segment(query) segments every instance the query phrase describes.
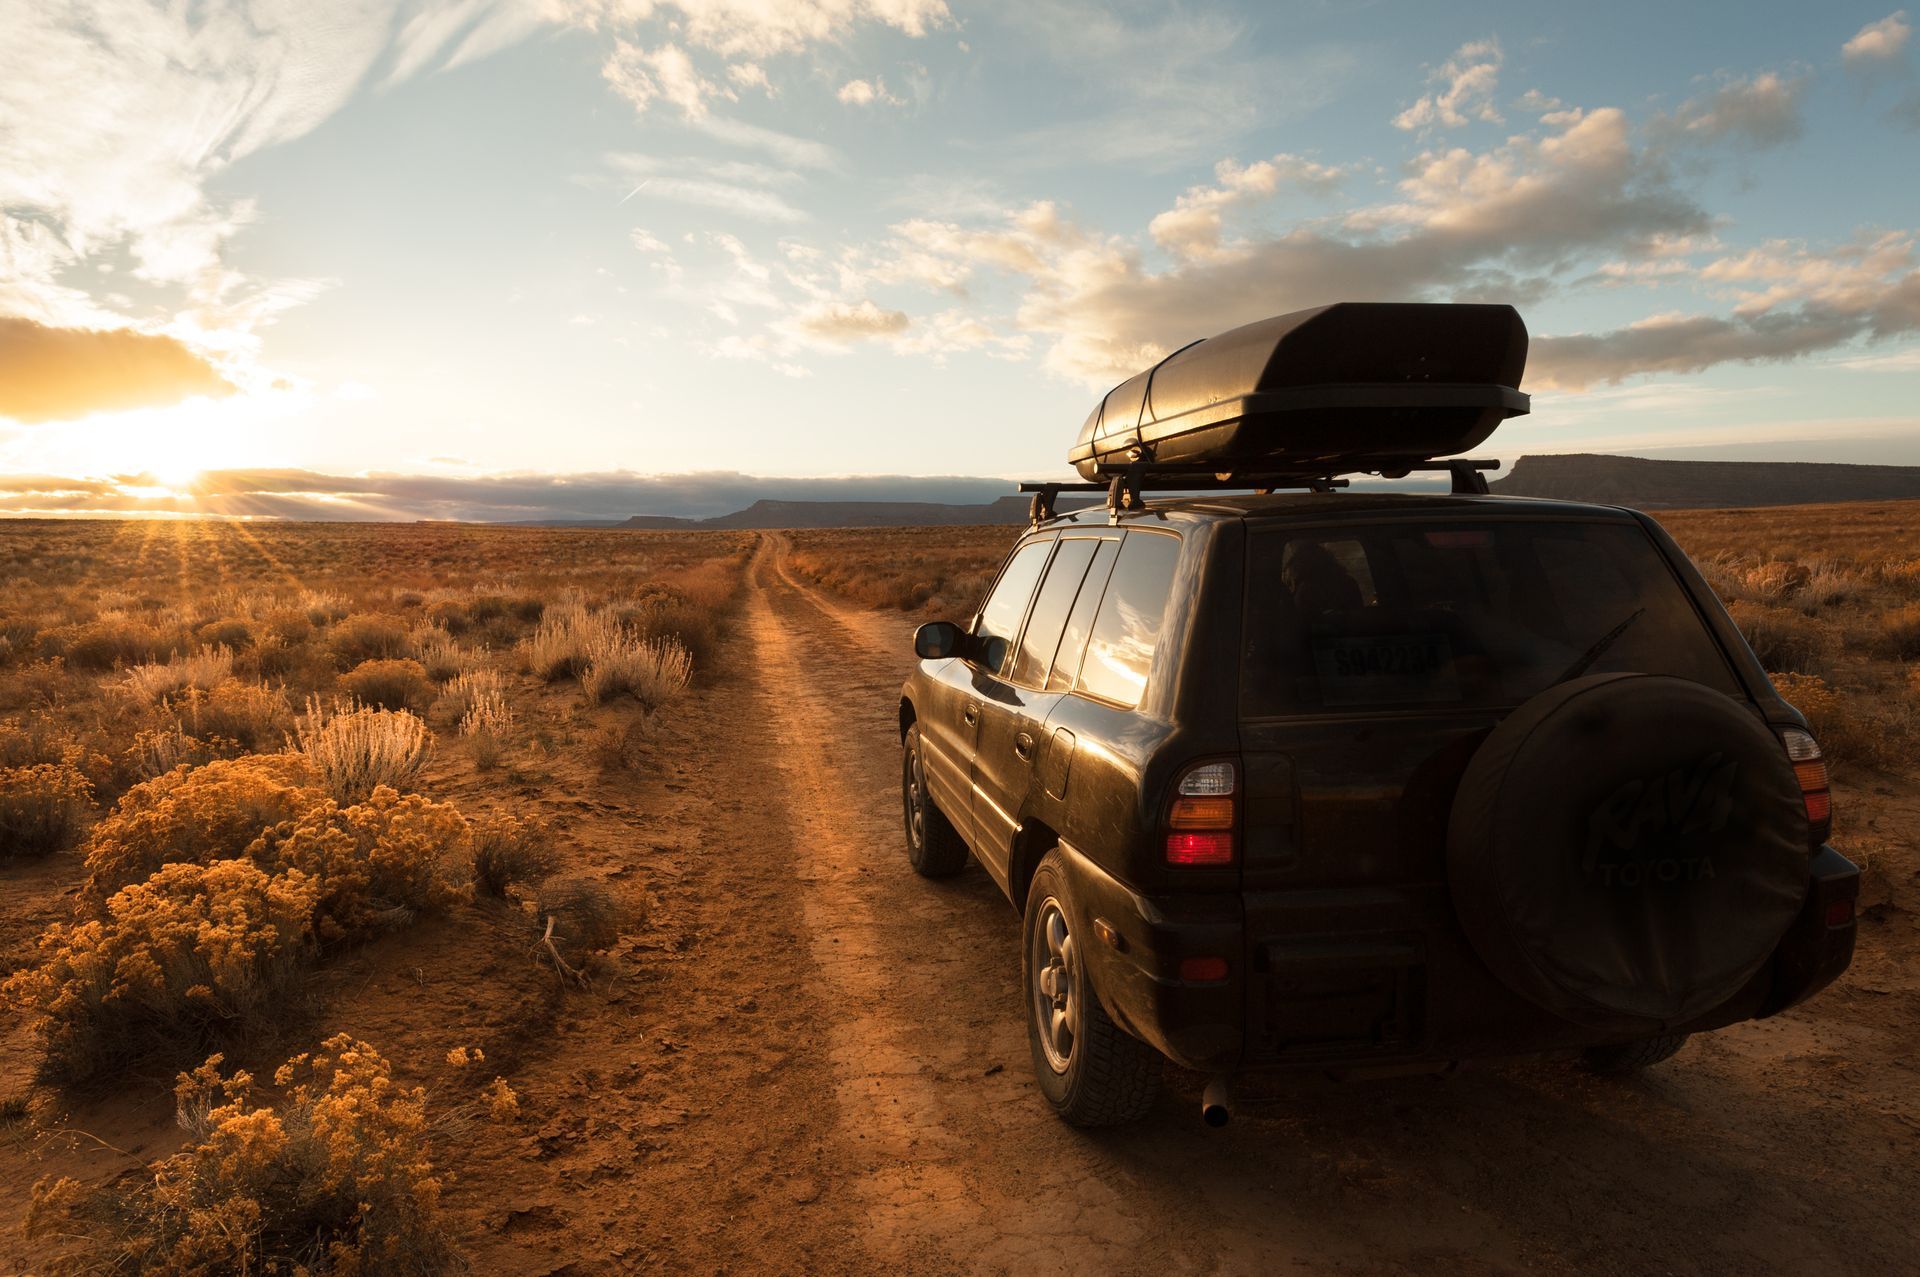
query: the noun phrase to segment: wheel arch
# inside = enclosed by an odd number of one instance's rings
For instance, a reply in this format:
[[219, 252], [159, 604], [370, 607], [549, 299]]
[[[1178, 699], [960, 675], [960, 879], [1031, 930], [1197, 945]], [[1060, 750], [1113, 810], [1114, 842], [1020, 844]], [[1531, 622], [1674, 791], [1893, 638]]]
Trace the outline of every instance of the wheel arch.
[[1016, 911], [1024, 913], [1027, 895], [1033, 876], [1040, 863], [1060, 842], [1058, 834], [1043, 822], [1031, 819], [1022, 823], [1014, 839], [1007, 866], [1007, 894]]
[[917, 720], [917, 711], [910, 697], [903, 695], [900, 699], [898, 709], [898, 728], [899, 736], [903, 741], [908, 730]]

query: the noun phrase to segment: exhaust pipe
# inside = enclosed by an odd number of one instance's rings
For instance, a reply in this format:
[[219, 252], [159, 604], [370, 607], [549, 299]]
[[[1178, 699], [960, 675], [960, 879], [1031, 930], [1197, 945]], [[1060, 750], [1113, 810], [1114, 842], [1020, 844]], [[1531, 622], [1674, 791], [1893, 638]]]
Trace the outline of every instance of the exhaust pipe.
[[1210, 1077], [1203, 1091], [1201, 1111], [1202, 1120], [1207, 1126], [1218, 1129], [1226, 1126], [1231, 1119], [1234, 1107], [1234, 1084], [1230, 1075], [1222, 1073]]

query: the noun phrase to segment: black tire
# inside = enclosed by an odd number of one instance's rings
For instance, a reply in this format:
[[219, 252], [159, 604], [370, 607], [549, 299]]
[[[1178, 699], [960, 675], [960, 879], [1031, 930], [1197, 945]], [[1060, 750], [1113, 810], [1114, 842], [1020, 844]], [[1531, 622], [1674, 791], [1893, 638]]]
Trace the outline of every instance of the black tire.
[[1655, 1037], [1634, 1042], [1587, 1048], [1582, 1054], [1582, 1062], [1592, 1072], [1605, 1076], [1616, 1076], [1632, 1073], [1663, 1062], [1674, 1057], [1691, 1036], [1683, 1033]]
[[908, 858], [915, 872], [924, 877], [941, 878], [954, 875], [965, 867], [969, 852], [964, 840], [935, 804], [927, 789], [919, 726], [916, 722], [908, 727], [903, 743], [902, 795]]
[[1799, 783], [1778, 738], [1740, 701], [1678, 677], [1610, 673], [1582, 678], [1548, 689], [1511, 714], [1480, 744], [1460, 783], [1449, 822], [1448, 861], [1451, 896], [1463, 929], [1489, 970], [1518, 994], [1565, 1020], [1633, 1038], [1658, 1037], [1723, 1005], [1761, 972], [1802, 907], [1810, 877], [1809, 829]]
[[[1040, 1090], [1059, 1117], [1077, 1128], [1115, 1126], [1140, 1120], [1152, 1106], [1161, 1070], [1159, 1053], [1115, 1025], [1102, 1007], [1083, 962], [1076, 961], [1079, 917], [1058, 852], [1051, 852], [1042, 860], [1030, 885], [1022, 930], [1023, 988], [1034, 1069]], [[1041, 1023], [1043, 1004], [1061, 1016], [1069, 1026], [1065, 1052], [1057, 1051], [1057, 1032]], [[1040, 929], [1059, 925], [1065, 945], [1051, 944]], [[1046, 963], [1036, 960], [1039, 953], [1051, 955]]]

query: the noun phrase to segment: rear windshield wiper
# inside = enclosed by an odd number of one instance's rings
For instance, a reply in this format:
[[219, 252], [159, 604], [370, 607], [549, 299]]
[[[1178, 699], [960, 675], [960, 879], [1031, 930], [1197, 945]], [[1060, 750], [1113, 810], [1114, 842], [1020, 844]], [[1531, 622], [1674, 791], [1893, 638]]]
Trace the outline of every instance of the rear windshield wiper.
[[1596, 641], [1549, 686], [1556, 686], [1584, 675], [1625, 631], [1631, 627], [1647, 610], [1642, 606], [1630, 614]]

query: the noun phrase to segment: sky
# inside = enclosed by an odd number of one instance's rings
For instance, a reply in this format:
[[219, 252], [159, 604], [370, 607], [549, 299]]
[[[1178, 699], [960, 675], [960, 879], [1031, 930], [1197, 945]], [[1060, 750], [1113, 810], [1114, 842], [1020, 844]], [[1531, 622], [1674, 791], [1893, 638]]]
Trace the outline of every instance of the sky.
[[1045, 0], [232, 0], [0, 0], [0, 512], [521, 519], [724, 513], [757, 496], [988, 500], [1015, 478], [1059, 478], [1079, 424], [1104, 390], [1184, 343], [1262, 317], [1340, 300], [1511, 301], [1528, 320], [1533, 413], [1503, 426], [1485, 450], [1920, 462], [1920, 52], [1915, 13], [1874, 4], [1116, 3]]

